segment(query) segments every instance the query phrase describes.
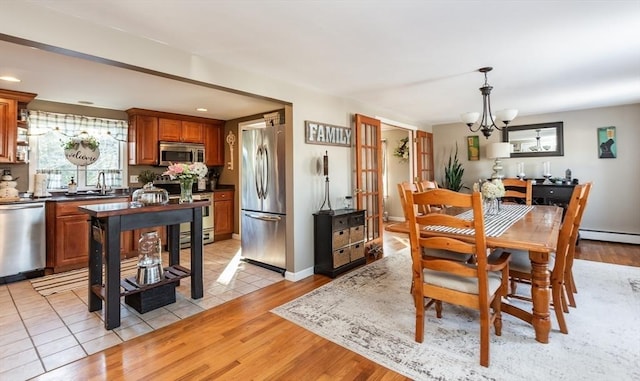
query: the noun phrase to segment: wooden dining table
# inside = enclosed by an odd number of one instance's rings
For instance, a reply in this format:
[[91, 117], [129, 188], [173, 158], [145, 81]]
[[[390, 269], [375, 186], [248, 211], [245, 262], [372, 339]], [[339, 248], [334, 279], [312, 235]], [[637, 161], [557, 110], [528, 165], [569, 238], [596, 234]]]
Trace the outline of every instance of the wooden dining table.
[[[550, 283], [549, 260], [551, 253], [555, 252], [558, 240], [558, 235], [562, 221], [562, 207], [536, 205], [527, 213], [512, 224], [508, 229], [498, 236], [492, 237], [488, 235], [486, 239], [488, 247], [497, 248], [528, 250], [532, 268], [532, 274], [531, 295], [533, 303], [532, 311], [528, 312], [506, 302], [502, 302], [502, 311], [527, 322], [534, 327], [536, 340], [542, 343], [548, 343], [551, 328], [550, 313]], [[474, 240], [471, 235], [438, 232], [422, 228], [421, 236], [452, 236], [459, 239]], [[386, 230], [401, 233], [409, 234], [408, 222], [387, 225]], [[459, 208], [444, 208], [443, 213], [456, 215], [462, 212]]]

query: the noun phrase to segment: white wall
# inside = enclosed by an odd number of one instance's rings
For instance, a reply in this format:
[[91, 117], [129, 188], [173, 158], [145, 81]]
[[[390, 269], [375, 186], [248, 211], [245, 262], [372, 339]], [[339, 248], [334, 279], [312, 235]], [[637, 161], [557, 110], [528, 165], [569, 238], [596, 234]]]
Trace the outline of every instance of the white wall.
[[393, 155], [396, 148], [401, 144], [400, 140], [409, 136], [409, 131], [400, 129], [382, 131], [382, 138], [387, 140], [387, 170], [388, 188], [389, 196], [386, 203], [386, 210], [391, 221], [404, 221], [404, 215], [400, 201], [399, 195], [397, 189], [397, 185], [403, 181], [412, 182], [410, 171], [410, 161], [402, 161], [397, 157]]
[[[525, 162], [525, 171], [528, 177], [542, 177], [542, 161], [550, 161], [553, 175], [557, 177], [564, 177], [565, 169], [570, 168], [573, 176], [583, 182], [591, 181], [594, 183], [582, 223], [581, 230], [600, 232], [607, 232], [640, 235], [640, 202], [637, 195], [640, 188], [640, 119], [640, 104], [517, 117], [512, 124], [520, 125], [560, 121], [564, 122], [564, 156], [555, 157], [507, 159], [503, 160], [504, 171], [506, 176], [515, 178], [517, 161]], [[460, 151], [459, 157], [465, 170], [464, 183], [469, 187], [476, 179], [490, 177], [493, 160], [487, 159], [485, 152], [488, 143], [500, 141], [501, 133], [495, 131], [488, 140], [480, 135], [480, 154], [481, 160], [473, 162], [467, 161], [465, 136], [473, 135], [463, 123], [433, 126], [436, 178], [440, 179], [443, 175], [444, 160], [448, 151], [457, 141]], [[618, 155], [616, 159], [598, 159], [597, 127], [616, 126]]]
[[353, 113], [383, 117], [411, 125], [420, 126], [416, 121], [408, 120], [404, 117], [349, 100], [329, 96], [209, 61], [195, 55], [146, 39], [131, 36], [121, 31], [100, 27], [76, 18], [71, 18], [31, 6], [28, 2], [8, 2], [0, 14], [0, 23], [3, 29], [2, 33], [158, 71], [281, 100], [294, 106], [285, 108], [288, 132], [287, 173], [287, 269], [294, 279], [313, 273], [313, 214], [321, 205], [324, 195], [324, 178], [317, 172], [316, 165], [326, 150], [330, 159], [331, 203], [336, 206], [341, 205], [344, 196], [353, 192], [352, 163], [352, 150], [348, 148], [305, 144], [304, 121], [311, 120], [341, 126], [353, 126]]

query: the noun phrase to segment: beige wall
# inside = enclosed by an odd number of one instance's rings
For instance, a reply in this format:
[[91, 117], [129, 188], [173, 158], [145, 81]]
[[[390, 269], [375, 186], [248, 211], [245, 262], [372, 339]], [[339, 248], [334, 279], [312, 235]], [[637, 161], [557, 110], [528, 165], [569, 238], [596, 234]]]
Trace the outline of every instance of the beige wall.
[[[542, 161], [550, 161], [553, 175], [562, 178], [566, 169], [571, 168], [573, 178], [577, 178], [582, 182], [592, 181], [594, 185], [583, 220], [581, 230], [598, 232], [626, 233], [640, 236], [640, 203], [636, 200], [640, 185], [640, 104], [517, 117], [512, 124], [519, 125], [560, 121], [564, 122], [564, 156], [543, 158], [529, 158], [507, 159], [503, 161], [505, 176], [515, 177], [517, 161], [525, 162], [525, 171], [528, 177], [542, 177]], [[443, 176], [444, 158], [457, 141], [461, 153], [459, 156], [465, 170], [464, 182], [468, 187], [479, 178], [485, 178], [491, 174], [492, 160], [486, 158], [486, 147], [488, 143], [500, 141], [501, 133], [496, 131], [487, 141], [482, 135], [480, 139], [480, 161], [467, 162], [465, 136], [473, 135], [464, 124], [460, 123], [433, 126], [436, 176], [439, 181]], [[618, 157], [615, 159], [598, 159], [597, 127], [616, 126]]]
[[396, 185], [404, 181], [411, 182], [410, 161], [402, 161], [397, 157], [393, 155], [394, 151], [400, 144], [400, 140], [409, 136], [409, 130], [395, 129], [381, 132], [383, 139], [387, 139], [388, 145], [387, 164], [388, 175], [387, 173], [388, 185], [388, 197], [386, 203], [386, 210], [391, 221], [404, 221], [404, 216]]

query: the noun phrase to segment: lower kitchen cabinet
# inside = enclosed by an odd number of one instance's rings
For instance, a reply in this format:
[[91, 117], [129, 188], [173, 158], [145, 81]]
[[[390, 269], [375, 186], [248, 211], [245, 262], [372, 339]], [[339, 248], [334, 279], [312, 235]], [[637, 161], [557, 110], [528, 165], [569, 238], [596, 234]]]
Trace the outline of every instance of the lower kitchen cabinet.
[[333, 214], [323, 213], [314, 213], [314, 273], [327, 275], [333, 278], [342, 273], [366, 263], [364, 243], [365, 210], [344, 209], [333, 211]]
[[214, 211], [214, 240], [219, 240], [230, 239], [232, 236], [234, 228], [234, 190], [214, 190], [214, 197], [213, 207]]
[[[121, 198], [95, 199], [76, 201], [58, 201], [46, 203], [46, 252], [46, 261], [47, 271], [58, 272], [87, 267], [89, 249], [88, 245], [89, 229], [89, 216], [78, 211], [78, 206], [111, 202], [129, 202], [128, 196]], [[121, 237], [121, 251], [124, 255], [131, 251], [131, 232], [125, 232]]]

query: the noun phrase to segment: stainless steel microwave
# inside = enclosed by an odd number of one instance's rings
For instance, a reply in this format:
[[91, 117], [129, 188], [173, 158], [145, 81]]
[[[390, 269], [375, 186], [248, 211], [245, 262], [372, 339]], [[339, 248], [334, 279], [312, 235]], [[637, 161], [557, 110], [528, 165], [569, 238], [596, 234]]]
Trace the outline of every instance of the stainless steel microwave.
[[204, 144], [185, 143], [167, 142], [159, 142], [159, 161], [158, 165], [163, 166], [167, 166], [173, 163], [182, 163], [205, 162], [205, 149]]

